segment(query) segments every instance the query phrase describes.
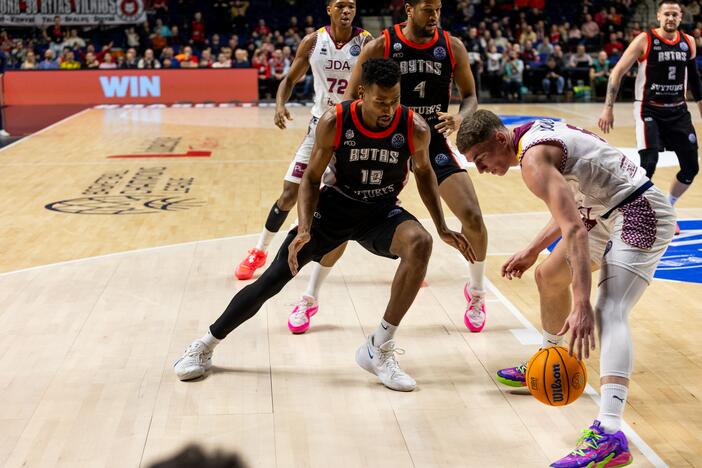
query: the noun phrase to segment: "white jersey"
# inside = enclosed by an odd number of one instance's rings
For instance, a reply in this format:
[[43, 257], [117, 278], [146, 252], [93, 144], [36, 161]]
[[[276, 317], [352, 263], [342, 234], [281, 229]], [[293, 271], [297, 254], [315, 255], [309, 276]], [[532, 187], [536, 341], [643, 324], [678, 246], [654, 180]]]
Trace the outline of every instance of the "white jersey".
[[595, 134], [562, 122], [555, 122], [551, 120], [538, 120], [515, 129], [515, 145], [517, 149], [517, 156], [521, 162], [525, 152], [535, 145], [547, 143], [558, 145], [564, 150], [564, 156], [559, 169], [570, 185], [581, 213], [587, 220], [604, 215], [620, 205], [627, 197], [649, 182], [644, 169], [639, 166]]
[[318, 118], [330, 107], [341, 102], [349, 82], [352, 69], [356, 62], [365, 42], [371, 38], [370, 33], [360, 28], [354, 28], [351, 39], [341, 47], [337, 46], [330, 33], [330, 25], [316, 30], [316, 43], [309, 56], [309, 61], [314, 79], [315, 100], [312, 115]]

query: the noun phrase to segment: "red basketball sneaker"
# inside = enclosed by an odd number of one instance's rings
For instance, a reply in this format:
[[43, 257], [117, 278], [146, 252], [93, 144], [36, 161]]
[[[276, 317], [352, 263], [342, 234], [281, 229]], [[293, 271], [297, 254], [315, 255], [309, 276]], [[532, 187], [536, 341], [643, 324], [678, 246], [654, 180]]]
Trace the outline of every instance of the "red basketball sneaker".
[[240, 280], [247, 280], [252, 278], [255, 271], [266, 264], [267, 255], [264, 251], [254, 248], [248, 251], [248, 256], [236, 267], [235, 274], [236, 278]]

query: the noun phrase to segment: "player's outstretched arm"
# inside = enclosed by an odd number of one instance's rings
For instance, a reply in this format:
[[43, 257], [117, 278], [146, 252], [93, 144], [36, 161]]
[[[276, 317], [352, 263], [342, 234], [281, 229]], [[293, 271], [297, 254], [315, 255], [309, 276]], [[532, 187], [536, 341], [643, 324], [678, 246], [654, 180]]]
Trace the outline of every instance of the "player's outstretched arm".
[[589, 349], [595, 347], [594, 331], [595, 327], [594, 312], [590, 303], [591, 279], [590, 257], [587, 231], [581, 220], [573, 195], [565, 179], [557, 168], [564, 157], [563, 149], [553, 145], [542, 144], [534, 146], [526, 151], [522, 160], [522, 176], [528, 188], [547, 205], [562, 234], [568, 252], [566, 258], [572, 274], [573, 308], [560, 334], [564, 334], [571, 329], [570, 355], [575, 351], [579, 359], [589, 358]]
[[455, 62], [454, 73], [454, 80], [458, 89], [461, 98], [461, 102], [459, 112], [453, 115], [446, 113], [438, 112], [440, 123], [436, 125], [436, 129], [445, 136], [448, 136], [459, 129], [461, 121], [474, 113], [478, 106], [475, 81], [470, 67], [470, 63], [468, 53], [462, 41], [452, 36], [451, 35], [450, 42]]
[[299, 45], [293, 62], [287, 75], [281, 81], [276, 94], [276, 108], [274, 116], [274, 122], [276, 126], [282, 129], [286, 129], [286, 120], [293, 120], [285, 105], [290, 98], [295, 84], [302, 79], [307, 72], [310, 66], [309, 57], [316, 44], [317, 36], [317, 32], [306, 35]]
[[648, 46], [648, 37], [646, 33], [640, 33], [627, 48], [624, 53], [611, 72], [608, 81], [606, 96], [603, 110], [598, 120], [598, 126], [606, 135], [613, 127], [614, 122], [613, 107], [615, 102], [620, 88], [622, 78], [631, 68], [636, 61], [645, 54]]
[[412, 157], [413, 169], [419, 193], [423, 203], [427, 207], [441, 239], [461, 252], [463, 256], [472, 263], [476, 260], [476, 255], [472, 247], [463, 234], [452, 231], [446, 225], [441, 205], [436, 177], [430, 163], [429, 154], [429, 144], [431, 136], [429, 126], [420, 115], [415, 113], [413, 118], [412, 147]]
[[359, 87], [361, 83], [362, 66], [367, 60], [375, 58], [384, 58], [385, 48], [385, 38], [382, 36], [369, 42], [362, 49], [358, 59], [352, 70], [350, 80], [343, 97], [344, 100], [358, 99], [359, 95]]
[[315, 140], [309, 164], [305, 170], [299, 190], [298, 201], [298, 232], [296, 237], [289, 246], [288, 259], [289, 266], [293, 275], [297, 275], [298, 269], [297, 254], [310, 239], [310, 230], [314, 211], [318, 203], [321, 179], [331, 159], [337, 143], [336, 129], [337, 125], [337, 106], [327, 110], [319, 120], [315, 134]]

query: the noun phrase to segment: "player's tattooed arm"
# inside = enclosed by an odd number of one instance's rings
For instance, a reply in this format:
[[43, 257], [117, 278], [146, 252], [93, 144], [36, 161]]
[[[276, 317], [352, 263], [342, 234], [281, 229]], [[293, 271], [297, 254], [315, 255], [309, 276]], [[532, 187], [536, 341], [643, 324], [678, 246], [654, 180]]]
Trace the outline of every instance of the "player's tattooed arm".
[[606, 134], [613, 128], [614, 118], [613, 107], [618, 94], [623, 76], [627, 73], [638, 59], [646, 55], [648, 48], [648, 35], [641, 32], [627, 48], [624, 53], [611, 72], [609, 77], [605, 102], [602, 112], [598, 120], [598, 127]]
[[619, 83], [615, 83], [613, 80], [609, 80], [608, 82], [605, 102], [605, 106], [611, 108], [614, 104], [616, 100], [619, 90]]

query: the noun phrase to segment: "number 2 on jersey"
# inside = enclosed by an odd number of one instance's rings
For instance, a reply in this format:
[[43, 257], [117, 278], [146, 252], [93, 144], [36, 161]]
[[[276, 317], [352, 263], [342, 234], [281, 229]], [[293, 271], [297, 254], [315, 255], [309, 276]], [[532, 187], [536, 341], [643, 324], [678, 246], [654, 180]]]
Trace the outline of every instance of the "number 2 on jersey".
[[343, 95], [348, 85], [348, 81], [344, 79], [327, 78], [329, 85], [329, 92], [338, 94]]
[[670, 66], [669, 69], [668, 79], [672, 81], [674, 81], [676, 78], [676, 67], [674, 66]]

